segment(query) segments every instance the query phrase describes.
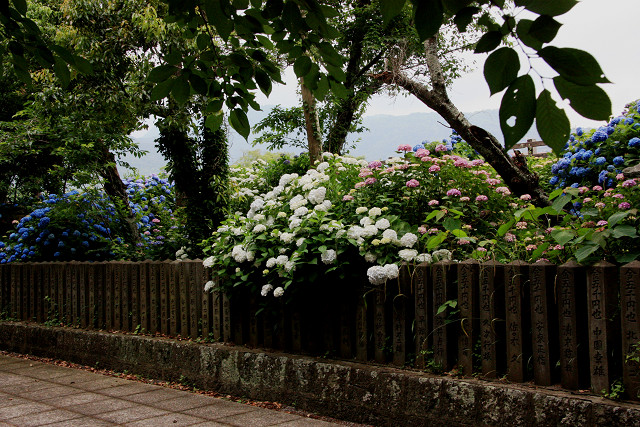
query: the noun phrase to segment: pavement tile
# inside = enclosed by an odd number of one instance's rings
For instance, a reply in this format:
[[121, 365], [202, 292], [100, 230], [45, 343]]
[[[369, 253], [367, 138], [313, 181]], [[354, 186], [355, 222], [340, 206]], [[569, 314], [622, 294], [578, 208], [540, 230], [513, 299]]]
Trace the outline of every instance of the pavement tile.
[[88, 392], [84, 392], [86, 393], [81, 393], [72, 395], [57, 397], [43, 401], [45, 403], [55, 406], [59, 408], [72, 406], [82, 404], [99, 400], [104, 399], [104, 396], [99, 394]]
[[208, 420], [202, 423], [193, 425], [192, 427], [229, 427], [229, 424], [222, 423]]
[[142, 405], [138, 405], [133, 407], [125, 409], [94, 415], [95, 418], [119, 424], [130, 423], [130, 422], [169, 414], [167, 413], [169, 412], [158, 409]]
[[137, 403], [152, 404], [151, 407], [155, 403], [184, 396], [184, 392], [182, 391], [163, 387], [135, 394], [125, 396], [126, 400]]
[[4, 408], [5, 407], [18, 405], [27, 403], [31, 403], [32, 402], [28, 400], [20, 397], [10, 396], [5, 397], [0, 397], [0, 408]]
[[112, 426], [116, 424], [110, 422], [89, 417], [83, 417], [81, 418], [76, 418], [72, 420], [68, 420], [60, 422], [57, 422], [50, 424], [45, 425], [48, 427], [83, 427], [106, 426]]
[[218, 419], [215, 421], [226, 423], [233, 426], [243, 426], [261, 427], [279, 425], [279, 424], [297, 419], [300, 416], [271, 410], [261, 410], [259, 411], [253, 411]]
[[208, 406], [199, 407], [181, 411], [186, 414], [196, 416], [210, 420], [216, 420], [227, 417], [245, 413], [258, 411], [260, 408], [222, 400], [216, 400], [215, 403]]
[[127, 426], [146, 427], [171, 426], [190, 426], [196, 424], [200, 424], [207, 420], [200, 418], [178, 413], [171, 413], [162, 416], [154, 417], [128, 423]]
[[27, 376], [32, 378], [36, 378], [46, 380], [51, 380], [58, 377], [63, 377], [69, 374], [67, 371], [58, 369], [52, 369], [53, 367], [46, 365], [41, 365], [41, 367], [31, 367], [12, 371], [14, 374], [18, 374]]
[[28, 398], [34, 401], [39, 401], [51, 399], [53, 397], [60, 397], [69, 395], [76, 394], [83, 392], [82, 390], [79, 390], [72, 387], [65, 387], [57, 385], [52, 386], [54, 387], [48, 387], [37, 390], [26, 388], [16, 393], [16, 395]]
[[218, 401], [214, 398], [190, 393], [176, 398], [150, 403], [151, 406], [176, 412], [180, 412], [198, 407], [207, 406], [213, 404]]
[[132, 402], [125, 401], [121, 399], [108, 397], [103, 397], [105, 398], [95, 401], [81, 404], [67, 407], [66, 409], [86, 415], [93, 415], [102, 413], [111, 412], [135, 406]]
[[74, 384], [74, 387], [88, 391], [96, 391], [102, 389], [114, 387], [122, 385], [129, 384], [130, 381], [122, 379], [111, 377], [104, 377], [99, 374], [95, 374], [91, 381], [82, 382], [80, 383]]
[[67, 385], [78, 384], [91, 381], [94, 379], [94, 375], [88, 372], [72, 372], [67, 375], [54, 378], [50, 381], [61, 385]]
[[56, 422], [70, 421], [71, 420], [82, 417], [83, 415], [64, 410], [57, 409], [52, 411], [41, 412], [20, 416], [18, 421], [20, 426], [23, 427], [40, 426]]
[[0, 419], [8, 421], [13, 418], [35, 413], [49, 411], [56, 408], [42, 403], [29, 402], [16, 405], [7, 406], [0, 409]]
[[294, 420], [282, 423], [276, 425], [286, 427], [324, 427], [339, 426], [339, 424], [328, 422], [321, 420], [310, 418], [304, 417], [300, 417]]
[[100, 389], [95, 392], [105, 395], [117, 397], [121, 397], [134, 394], [141, 393], [153, 388], [155, 386], [147, 384], [132, 382], [127, 382], [127, 384], [120, 385], [108, 388]]
[[26, 377], [21, 377], [25, 380], [8, 388], [3, 388], [13, 394], [19, 394], [25, 391], [34, 391], [51, 388], [57, 386], [57, 384], [42, 380]]

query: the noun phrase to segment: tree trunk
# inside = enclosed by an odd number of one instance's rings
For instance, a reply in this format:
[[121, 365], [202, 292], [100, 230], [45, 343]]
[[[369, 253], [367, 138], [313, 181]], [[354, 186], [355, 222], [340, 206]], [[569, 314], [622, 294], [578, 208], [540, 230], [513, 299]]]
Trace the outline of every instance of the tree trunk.
[[122, 224], [121, 228], [124, 234], [124, 240], [128, 243], [134, 245], [140, 242], [141, 238], [138, 229], [137, 220], [130, 207], [128, 194], [117, 169], [116, 164], [115, 157], [101, 141], [98, 141], [98, 147], [102, 153], [103, 164], [99, 171], [100, 176], [104, 179], [103, 185], [106, 193], [114, 204], [117, 213]]
[[302, 77], [300, 81], [303, 105], [303, 110], [304, 114], [310, 160], [310, 164], [313, 165], [321, 161], [322, 147], [319, 118], [316, 106], [316, 100], [312, 93], [304, 83], [304, 79]]
[[538, 176], [527, 169], [525, 165], [520, 167], [512, 160], [496, 138], [484, 129], [472, 125], [450, 100], [447, 93], [442, 68], [437, 55], [437, 42], [435, 37], [424, 42], [432, 89], [411, 79], [397, 70], [384, 72], [373, 76], [377, 80], [387, 84], [395, 84], [405, 89], [438, 114], [473, 148], [493, 167], [502, 178], [513, 193], [517, 195], [529, 194], [532, 198], [532, 202], [538, 206], [545, 206], [549, 205], [548, 197], [539, 185]]

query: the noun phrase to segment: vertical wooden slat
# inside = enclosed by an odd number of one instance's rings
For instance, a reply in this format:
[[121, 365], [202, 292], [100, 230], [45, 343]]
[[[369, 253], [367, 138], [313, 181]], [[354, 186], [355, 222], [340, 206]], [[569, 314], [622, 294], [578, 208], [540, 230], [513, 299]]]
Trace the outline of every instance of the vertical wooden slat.
[[143, 264], [135, 262], [130, 264], [130, 301], [131, 323], [132, 330], [142, 331], [143, 327], [141, 323], [140, 314], [140, 301], [141, 297], [140, 288], [140, 271]]
[[589, 347], [591, 378], [591, 390], [596, 393], [609, 392], [611, 383], [617, 374], [615, 360], [611, 357], [616, 354], [616, 346], [615, 339], [618, 328], [613, 321], [616, 314], [618, 303], [618, 270], [613, 264], [605, 262], [599, 262], [587, 270], [587, 286], [589, 314], [588, 320], [589, 334]]
[[200, 336], [199, 325], [202, 318], [201, 314], [202, 310], [202, 300], [201, 295], [203, 291], [204, 282], [203, 279], [203, 268], [201, 260], [193, 260], [189, 262], [190, 267], [189, 272], [189, 306], [190, 336], [195, 339]]
[[[588, 364], [583, 363], [586, 359], [587, 336], [584, 326], [587, 322], [585, 309], [586, 303], [580, 304], [587, 296], [585, 270], [576, 261], [570, 261], [558, 267], [556, 293], [558, 313], [560, 360], [560, 369], [561, 383], [563, 388], [574, 390], [581, 388], [588, 378]], [[582, 370], [583, 366], [587, 367], [587, 371]]]
[[159, 287], [162, 264], [157, 262], [150, 262], [148, 266], [148, 280], [149, 304], [148, 308], [149, 314], [149, 331], [154, 334], [161, 330], [160, 318], [161, 310], [161, 293]]
[[258, 347], [258, 342], [259, 336], [258, 329], [259, 325], [257, 312], [258, 308], [257, 298], [252, 294], [249, 299], [249, 308], [248, 312], [249, 320], [248, 343], [252, 348]]
[[142, 331], [150, 331], [149, 316], [149, 279], [150, 281], [149, 272], [149, 262], [148, 260], [139, 264], [138, 272], [139, 274], [139, 316], [140, 326]]
[[76, 323], [83, 328], [87, 328], [88, 308], [87, 279], [87, 263], [77, 263], [78, 273], [78, 319]]
[[460, 326], [461, 330], [458, 335], [458, 363], [464, 375], [471, 376], [473, 373], [473, 361], [474, 347], [478, 339], [478, 295], [479, 263], [475, 260], [467, 260], [458, 264], [458, 305], [460, 312]]
[[[201, 297], [202, 301], [201, 305], [202, 333], [202, 337], [206, 339], [212, 338], [211, 316], [212, 304], [212, 291], [204, 291], [204, 284], [201, 293]], [[200, 268], [202, 272], [202, 283], [205, 284], [211, 280], [211, 275], [209, 267], [205, 269], [201, 263]]]
[[627, 356], [637, 356], [640, 351], [640, 323], [638, 317], [638, 300], [640, 296], [640, 261], [636, 260], [623, 266], [620, 273], [621, 287], [621, 310], [622, 332], [622, 355], [625, 362], [623, 365], [623, 382], [627, 393], [632, 399], [636, 400], [640, 399], [640, 363], [630, 361], [626, 361]]
[[453, 286], [455, 279], [455, 272], [454, 263], [450, 261], [441, 261], [433, 264], [431, 271], [432, 272], [433, 294], [433, 344], [434, 362], [444, 370], [448, 370], [452, 367], [455, 351], [455, 336], [450, 324], [447, 321], [447, 309], [438, 314], [438, 310], [445, 302], [455, 299], [456, 290]]
[[231, 307], [231, 303], [227, 294], [221, 293], [222, 309], [221, 315], [222, 325], [222, 337], [225, 342], [231, 342], [233, 338], [232, 339]]
[[347, 298], [340, 302], [339, 311], [340, 339], [340, 356], [343, 358], [349, 358], [353, 357], [353, 343], [352, 345], [353, 337], [352, 326], [353, 316], [355, 311], [354, 307], [351, 303], [351, 299]]
[[116, 265], [115, 262], [107, 262], [105, 265], [105, 304], [106, 326], [107, 330], [112, 330], [114, 326], [113, 320], [114, 318], [114, 306], [115, 302], [114, 295], [114, 281]]
[[416, 267], [415, 276], [415, 334], [416, 368], [423, 369], [425, 366], [425, 353], [429, 347], [428, 344], [428, 337], [430, 336], [428, 306], [429, 306], [428, 277], [428, 264], [422, 263]]
[[35, 287], [35, 299], [36, 297], [35, 306], [35, 318], [37, 322], [41, 322], [45, 319], [46, 315], [45, 311], [46, 301], [45, 297], [48, 297], [48, 289], [47, 284], [43, 281], [42, 266], [41, 262], [32, 264], [33, 272], [33, 277], [32, 281]]
[[20, 295], [21, 295], [19, 283], [19, 265], [13, 264], [9, 265], [10, 271], [11, 295], [11, 316], [15, 318], [20, 318], [19, 305], [20, 307]]
[[87, 324], [90, 329], [94, 328], [96, 324], [96, 263], [86, 263], [87, 289]]
[[179, 330], [181, 324], [180, 317], [180, 296], [178, 270], [180, 264], [179, 260], [168, 264], [168, 270], [169, 306], [169, 334], [175, 337], [180, 333]]
[[399, 274], [399, 294], [394, 297], [392, 303], [393, 310], [392, 313], [392, 320], [393, 360], [393, 364], [400, 366], [404, 366], [407, 356], [407, 306], [411, 285], [411, 272], [406, 264], [401, 266]]
[[122, 262], [114, 262], [113, 265], [114, 266], [113, 273], [113, 327], [117, 330], [122, 330], [122, 304], [121, 300], [122, 296], [122, 286], [123, 266]]
[[190, 265], [187, 261], [176, 261], [175, 266], [178, 272], [177, 276], [178, 284], [179, 306], [180, 312], [179, 316], [180, 322], [179, 320], [180, 335], [186, 337], [190, 336], [189, 325], [189, 282], [188, 278]]
[[524, 321], [524, 289], [527, 279], [527, 264], [521, 261], [515, 261], [506, 265], [505, 270], [505, 289], [507, 344], [507, 378], [513, 382], [523, 382], [525, 378], [525, 367], [527, 360], [525, 349], [524, 336], [526, 328]]
[[50, 262], [40, 263], [42, 283], [42, 286], [45, 291], [45, 298], [43, 301], [43, 318], [45, 321], [49, 320], [53, 320], [55, 316], [55, 288], [51, 280], [50, 275]]
[[73, 262], [65, 264], [65, 305], [66, 323], [70, 325], [75, 324], [77, 313], [77, 300], [74, 298], [77, 294], [77, 271]]
[[371, 299], [368, 293], [357, 296], [356, 313], [356, 359], [363, 362], [368, 360], [368, 340], [369, 342], [368, 334], [369, 332], [367, 318], [367, 306], [371, 303]]
[[386, 345], [386, 319], [385, 306], [386, 296], [383, 289], [375, 289], [374, 325], [374, 346], [375, 344], [374, 357], [375, 361], [379, 363], [384, 363], [386, 360], [384, 349]]
[[[211, 293], [212, 307], [212, 311], [211, 315], [212, 319], [212, 336], [215, 341], [221, 341], [223, 338], [223, 326], [222, 293], [219, 291], [214, 291]], [[214, 282], [220, 279], [213, 277]]]
[[169, 261], [165, 261], [158, 265], [159, 276], [158, 279], [160, 308], [159, 321], [159, 329], [162, 334], [165, 335], [169, 334], [170, 326], [169, 328], [170, 314], [169, 278], [171, 271], [171, 265]]
[[120, 262], [121, 271], [120, 280], [120, 284], [121, 318], [121, 329], [125, 331], [133, 331], [131, 324], [131, 272], [132, 262]]
[[500, 338], [504, 339], [501, 333], [504, 329], [503, 325], [504, 319], [504, 309], [500, 310], [501, 307], [504, 308], [504, 298], [500, 298], [502, 288], [504, 283], [504, 268], [503, 264], [493, 261], [484, 262], [480, 267], [479, 288], [479, 307], [480, 325], [481, 353], [482, 375], [486, 378], [496, 378], [498, 374], [500, 353], [499, 348]]
[[[532, 339], [534, 380], [536, 385], [552, 385], [552, 370], [557, 359], [557, 316], [557, 312], [552, 305], [554, 292], [555, 266], [547, 261], [540, 261], [530, 266], [530, 288]], [[553, 325], [553, 331], [549, 327]]]
[[105, 314], [105, 295], [106, 289], [105, 266], [105, 262], [100, 262], [93, 265], [95, 273], [95, 324], [96, 328], [101, 329], [105, 328], [106, 319]]
[[28, 264], [23, 264], [21, 271], [21, 276], [22, 298], [23, 298], [22, 305], [22, 320], [29, 320], [32, 311], [30, 307], [30, 301], [34, 295], [30, 295], [34, 288], [30, 284], [31, 272], [29, 268]]
[[54, 263], [52, 267], [56, 279], [57, 289], [57, 294], [58, 312], [59, 320], [62, 324], [66, 322], [66, 306], [65, 302], [66, 294], [65, 290], [66, 288], [65, 284], [66, 276], [64, 269], [64, 264], [60, 263]]

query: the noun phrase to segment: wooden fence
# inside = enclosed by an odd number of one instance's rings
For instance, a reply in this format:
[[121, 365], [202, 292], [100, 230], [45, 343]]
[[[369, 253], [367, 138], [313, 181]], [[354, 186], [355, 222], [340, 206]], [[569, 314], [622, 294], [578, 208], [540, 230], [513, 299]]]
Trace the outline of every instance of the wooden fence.
[[299, 353], [328, 354], [350, 359], [448, 371], [455, 368], [462, 374], [547, 385], [558, 384], [567, 389], [591, 388], [596, 394], [608, 389], [614, 380], [622, 379], [629, 396], [636, 399], [640, 390], [640, 367], [638, 362], [626, 360], [638, 352], [636, 346], [640, 340], [637, 306], [640, 289], [640, 262], [636, 261], [620, 267], [603, 262], [587, 268], [572, 262], [559, 266], [544, 262], [532, 264], [465, 261], [403, 267], [398, 281], [389, 281], [386, 286], [372, 289], [364, 284], [329, 284], [320, 287], [297, 307], [276, 305], [276, 310], [260, 310], [267, 298], [239, 293], [230, 297], [216, 293], [203, 293], [203, 285], [209, 278], [200, 260], [171, 262], [39, 263], [0, 265], [0, 304], [4, 317], [43, 322], [52, 321], [80, 327], [152, 333], [222, 341]]
[[551, 151], [539, 152], [535, 153], [535, 148], [540, 147], [546, 147], [547, 145], [542, 141], [536, 141], [532, 139], [528, 139], [526, 142], [522, 143], [515, 144], [510, 150], [516, 150], [527, 149], [527, 156], [542, 157], [548, 157]]

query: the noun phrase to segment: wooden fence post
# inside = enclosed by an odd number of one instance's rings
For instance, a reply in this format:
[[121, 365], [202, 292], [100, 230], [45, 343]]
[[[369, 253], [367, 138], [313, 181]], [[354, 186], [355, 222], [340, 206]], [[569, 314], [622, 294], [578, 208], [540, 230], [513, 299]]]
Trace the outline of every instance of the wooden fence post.
[[460, 330], [458, 333], [458, 364], [462, 369], [463, 374], [469, 376], [473, 375], [473, 361], [474, 347], [478, 340], [478, 293], [479, 271], [479, 261], [470, 259], [462, 262], [458, 264], [458, 307], [460, 311]]
[[514, 261], [506, 265], [505, 270], [505, 293], [506, 315], [506, 324], [507, 338], [506, 342], [507, 352], [507, 376], [510, 381], [515, 382], [523, 382], [525, 379], [525, 366], [528, 358], [526, 352], [525, 331], [528, 331], [527, 318], [523, 315], [526, 311], [525, 296], [526, 294], [524, 288], [527, 282], [527, 276], [528, 264], [521, 261]]
[[149, 283], [151, 278], [149, 270], [150, 266], [150, 260], [146, 260], [139, 264], [139, 290], [140, 294], [139, 301], [139, 313], [141, 330], [143, 331], [150, 332], [150, 325], [149, 318], [150, 310], [149, 306], [150, 296], [150, 288]]
[[130, 305], [129, 309], [130, 315], [130, 327], [133, 332], [137, 330], [141, 332], [143, 328], [140, 317], [140, 301], [141, 297], [140, 286], [140, 270], [143, 265], [139, 262], [133, 262], [128, 264], [129, 269], [130, 297]]
[[415, 335], [416, 367], [422, 370], [425, 366], [425, 353], [429, 347], [430, 330], [430, 319], [433, 317], [430, 314], [432, 309], [430, 301], [433, 294], [430, 286], [429, 273], [429, 267], [427, 263], [421, 263], [416, 267], [415, 278]]
[[637, 361], [627, 360], [627, 356], [637, 357], [640, 356], [640, 320], [638, 317], [638, 301], [640, 297], [640, 261], [637, 260], [622, 266], [620, 275], [621, 287], [620, 291], [621, 297], [622, 344], [623, 370], [623, 382], [627, 393], [633, 400], [640, 400], [640, 362]]
[[504, 284], [504, 265], [494, 261], [489, 261], [481, 264], [479, 282], [479, 305], [482, 373], [485, 378], [496, 378], [504, 360], [503, 353], [505, 349], [504, 344], [504, 293], [502, 288]]
[[201, 331], [199, 329], [199, 320], [202, 319], [202, 299], [201, 295], [203, 291], [204, 284], [203, 279], [204, 278], [202, 261], [198, 259], [196, 260], [191, 260], [187, 262], [189, 267], [188, 273], [189, 291], [189, 315], [190, 323], [189, 327], [190, 331], [190, 337], [194, 339], [201, 335]]
[[[398, 366], [404, 366], [407, 359], [408, 347], [409, 342], [407, 329], [410, 327], [410, 320], [408, 323], [409, 311], [408, 304], [410, 299], [410, 295], [412, 276], [412, 272], [407, 264], [403, 264], [400, 268], [398, 280], [398, 295], [394, 295], [391, 301], [392, 311], [392, 336], [393, 358], [393, 363]], [[395, 283], [390, 285], [391, 289], [395, 288]]]
[[369, 339], [368, 335], [370, 331], [368, 324], [367, 308], [371, 303], [371, 299], [368, 292], [364, 294], [364, 285], [359, 288], [361, 295], [357, 296], [356, 313], [356, 360], [366, 362], [369, 358], [369, 354], [368, 349]]
[[547, 261], [535, 262], [530, 267], [530, 289], [532, 337], [533, 362], [534, 378], [535, 384], [548, 386], [552, 384], [552, 375], [558, 355], [557, 348], [557, 311], [553, 303], [555, 275], [555, 266]]
[[617, 373], [617, 364], [612, 355], [621, 353], [615, 351], [620, 347], [616, 339], [619, 335], [619, 319], [615, 319], [618, 303], [618, 270], [614, 264], [600, 261], [587, 270], [587, 289], [589, 305], [589, 345], [591, 380], [591, 390], [596, 393], [609, 392], [611, 382]]
[[375, 296], [374, 319], [374, 346], [375, 344], [374, 357], [375, 361], [379, 363], [384, 363], [386, 360], [385, 348], [387, 335], [386, 330], [386, 322], [385, 303], [386, 297], [384, 288], [379, 288], [374, 290]]
[[432, 275], [433, 291], [433, 352], [434, 362], [439, 365], [443, 370], [448, 371], [453, 365], [453, 360], [456, 353], [455, 345], [457, 341], [455, 337], [454, 329], [447, 318], [447, 310], [443, 310], [438, 314], [439, 308], [444, 305], [447, 301], [456, 299], [455, 275], [456, 271], [454, 262], [448, 261], [441, 261], [432, 265], [431, 271]]

